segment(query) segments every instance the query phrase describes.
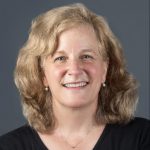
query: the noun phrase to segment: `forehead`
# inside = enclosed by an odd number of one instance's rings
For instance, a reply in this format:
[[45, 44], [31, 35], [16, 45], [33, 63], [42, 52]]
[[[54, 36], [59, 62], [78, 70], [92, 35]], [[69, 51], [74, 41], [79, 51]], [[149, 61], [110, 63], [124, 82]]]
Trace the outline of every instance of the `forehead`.
[[94, 49], [98, 47], [98, 42], [94, 29], [93, 30], [92, 26], [88, 25], [78, 25], [80, 26], [76, 26], [68, 29], [64, 31], [59, 35], [58, 40], [58, 45], [56, 49], [56, 51], [61, 51], [67, 49], [71, 49], [69, 50], [76, 49], [83, 49], [87, 50], [91, 49], [95, 48]]

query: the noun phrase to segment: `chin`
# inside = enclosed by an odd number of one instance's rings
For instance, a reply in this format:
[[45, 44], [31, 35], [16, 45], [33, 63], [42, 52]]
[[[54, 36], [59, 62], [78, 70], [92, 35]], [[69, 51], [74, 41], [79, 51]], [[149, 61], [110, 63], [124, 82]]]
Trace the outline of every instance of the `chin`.
[[64, 105], [68, 107], [69, 109], [69, 107], [72, 108], [82, 108], [86, 106], [90, 105], [90, 102], [80, 100], [76, 101], [72, 101], [72, 99], [69, 103], [68, 100]]

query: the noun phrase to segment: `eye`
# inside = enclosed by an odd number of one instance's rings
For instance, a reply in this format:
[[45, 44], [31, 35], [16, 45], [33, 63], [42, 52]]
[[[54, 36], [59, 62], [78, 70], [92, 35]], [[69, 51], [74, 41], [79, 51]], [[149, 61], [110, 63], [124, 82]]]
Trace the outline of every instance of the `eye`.
[[67, 58], [64, 56], [58, 56], [60, 57], [56, 57], [54, 60], [54, 62], [60, 61], [58, 62], [64, 62]]
[[81, 56], [81, 59], [86, 60], [90, 59], [94, 59], [94, 57], [90, 55], [86, 55], [88, 54]]

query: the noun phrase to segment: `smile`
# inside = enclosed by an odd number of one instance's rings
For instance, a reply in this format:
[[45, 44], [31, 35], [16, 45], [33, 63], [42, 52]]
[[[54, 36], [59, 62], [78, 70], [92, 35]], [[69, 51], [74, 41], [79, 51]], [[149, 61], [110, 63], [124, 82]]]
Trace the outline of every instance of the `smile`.
[[89, 83], [87, 82], [86, 82], [82, 81], [84, 82], [72, 83], [63, 84], [64, 87], [71, 88], [83, 87], [87, 85]]

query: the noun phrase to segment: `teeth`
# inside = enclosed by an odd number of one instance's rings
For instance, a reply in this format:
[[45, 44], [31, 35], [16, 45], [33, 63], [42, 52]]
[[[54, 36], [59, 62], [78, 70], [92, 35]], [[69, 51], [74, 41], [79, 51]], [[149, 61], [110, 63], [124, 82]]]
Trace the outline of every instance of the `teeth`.
[[64, 86], [69, 88], [72, 87], [70, 88], [82, 87], [88, 84], [86, 83], [88, 82], [81, 82], [79, 83], [72, 83], [64, 84]]

